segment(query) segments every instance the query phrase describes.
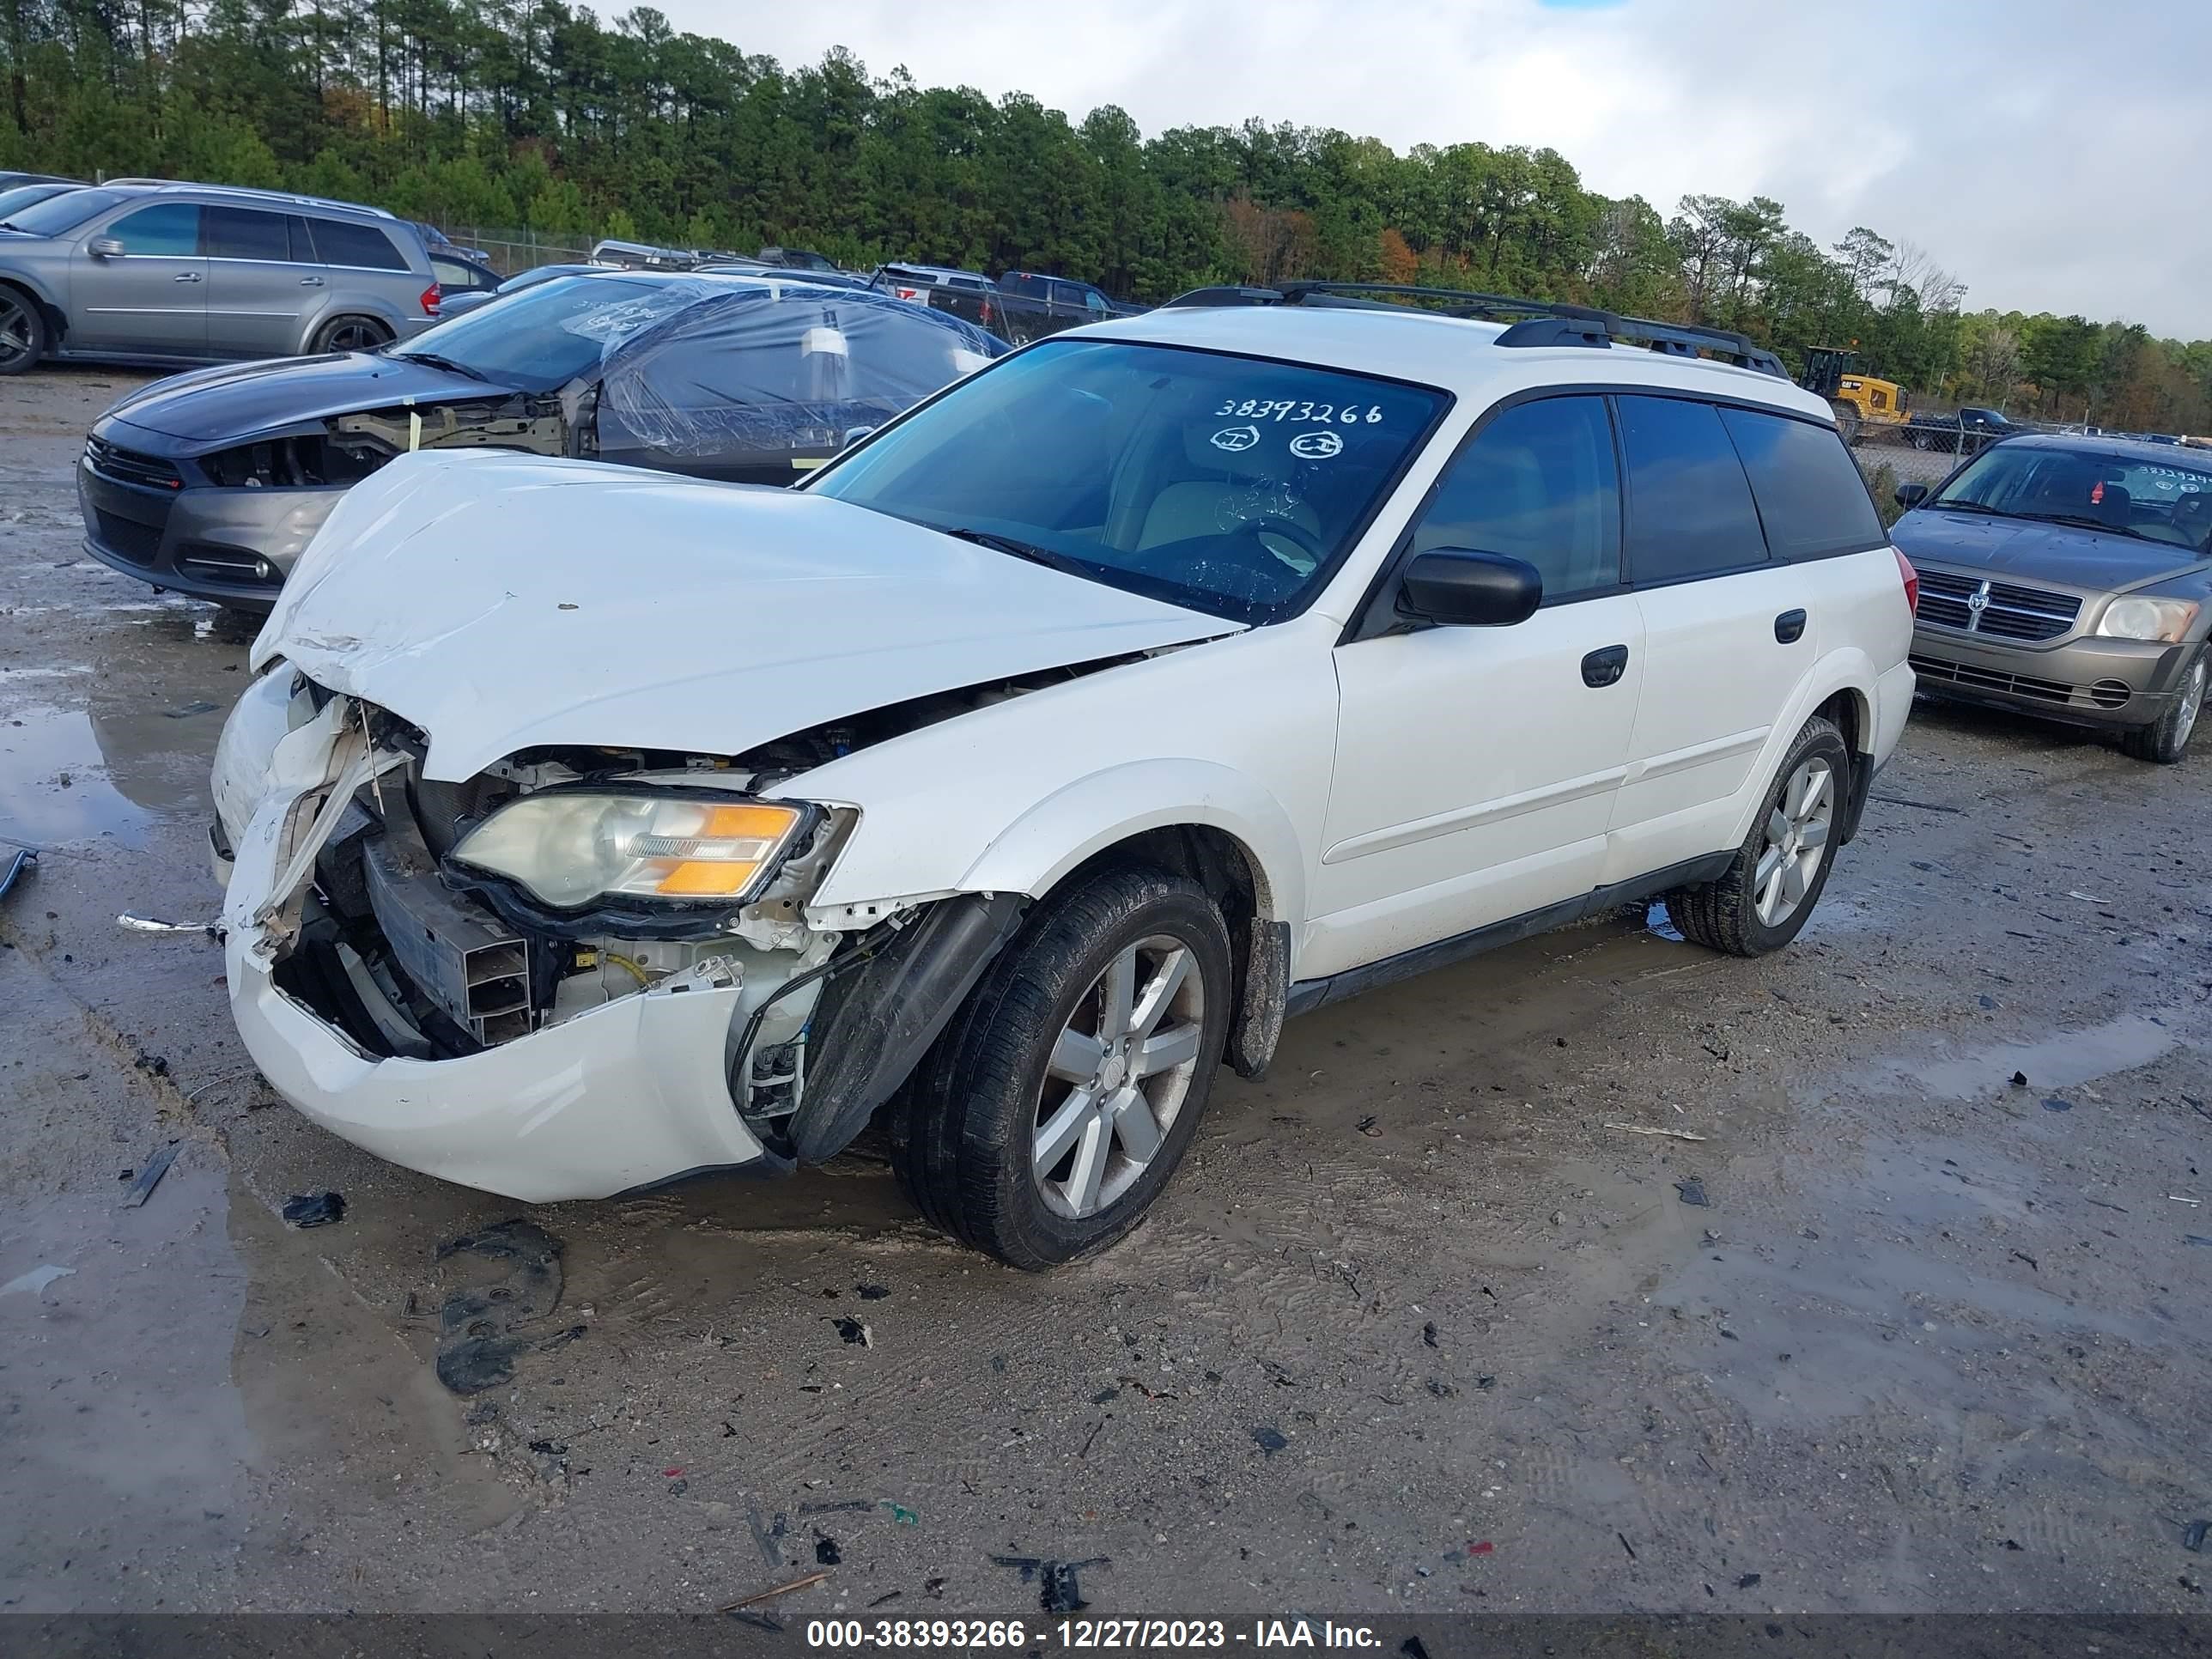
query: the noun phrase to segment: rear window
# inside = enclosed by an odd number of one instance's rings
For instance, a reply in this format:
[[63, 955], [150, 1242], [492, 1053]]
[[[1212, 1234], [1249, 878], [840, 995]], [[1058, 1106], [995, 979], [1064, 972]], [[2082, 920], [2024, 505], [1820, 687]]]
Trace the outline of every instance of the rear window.
[[1666, 582], [1759, 565], [1768, 555], [1746, 473], [1715, 405], [1684, 399], [1624, 395], [1617, 402], [1630, 483], [1629, 573], [1634, 583]]
[[1886, 537], [1860, 471], [1832, 426], [1729, 407], [1720, 416], [1747, 475], [1771, 555], [1777, 559], [1798, 559], [1879, 546]]
[[388, 235], [375, 227], [317, 217], [311, 221], [313, 239], [323, 264], [403, 271], [410, 268], [407, 261]]

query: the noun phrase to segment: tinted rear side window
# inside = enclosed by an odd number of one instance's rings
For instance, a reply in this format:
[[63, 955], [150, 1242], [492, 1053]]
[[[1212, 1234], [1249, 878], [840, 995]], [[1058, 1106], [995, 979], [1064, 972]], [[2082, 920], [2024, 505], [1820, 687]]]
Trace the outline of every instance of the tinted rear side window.
[[398, 270], [409, 270], [408, 264], [392, 240], [382, 230], [374, 227], [320, 218], [312, 220], [313, 238], [323, 264]]
[[1715, 405], [1682, 399], [1626, 395], [1617, 399], [1630, 484], [1628, 562], [1630, 579], [1638, 584], [1674, 580], [1764, 563], [1768, 554], [1746, 473]]
[[285, 215], [228, 207], [211, 206], [203, 209], [203, 233], [206, 254], [213, 258], [286, 263], [291, 256]]
[[1778, 559], [1802, 558], [1879, 546], [1885, 534], [1859, 470], [1832, 427], [1730, 407], [1721, 416], [1747, 474], [1771, 556]]

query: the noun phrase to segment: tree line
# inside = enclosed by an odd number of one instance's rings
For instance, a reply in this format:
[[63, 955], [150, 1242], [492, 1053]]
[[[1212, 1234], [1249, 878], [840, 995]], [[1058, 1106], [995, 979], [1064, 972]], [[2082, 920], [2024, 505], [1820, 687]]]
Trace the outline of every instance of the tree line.
[[447, 225], [523, 228], [540, 236], [603, 234], [744, 251], [769, 243], [811, 246], [859, 269], [888, 258], [1067, 273], [1142, 301], [1206, 283], [1324, 276], [1508, 293], [1739, 330], [1798, 365], [1814, 344], [1855, 348], [1863, 368], [1932, 398], [2137, 429], [2212, 432], [2212, 342], [2160, 340], [2136, 324], [1964, 308], [1965, 286], [1928, 251], [1859, 227], [1830, 247], [1788, 226], [1781, 203], [1686, 195], [1671, 211], [1591, 191], [1556, 150], [1468, 142], [1397, 152], [1376, 139], [1286, 124], [1176, 128], [1148, 137], [1111, 105], [1073, 121], [1030, 96], [920, 86], [902, 70], [875, 78], [846, 50], [793, 69], [726, 40], [678, 30], [647, 5], [605, 22], [568, 0], [0, 0], [0, 165], [82, 176], [155, 175], [287, 189], [368, 202]]

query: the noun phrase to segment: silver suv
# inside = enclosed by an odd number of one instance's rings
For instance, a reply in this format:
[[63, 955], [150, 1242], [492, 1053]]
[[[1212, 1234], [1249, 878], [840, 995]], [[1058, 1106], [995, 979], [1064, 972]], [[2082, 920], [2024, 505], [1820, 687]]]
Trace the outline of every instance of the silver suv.
[[221, 362], [373, 347], [420, 332], [436, 319], [440, 287], [418, 231], [377, 210], [301, 197], [190, 184], [136, 184], [79, 189], [33, 205], [0, 224], [0, 374], [21, 373], [44, 357], [176, 363]]

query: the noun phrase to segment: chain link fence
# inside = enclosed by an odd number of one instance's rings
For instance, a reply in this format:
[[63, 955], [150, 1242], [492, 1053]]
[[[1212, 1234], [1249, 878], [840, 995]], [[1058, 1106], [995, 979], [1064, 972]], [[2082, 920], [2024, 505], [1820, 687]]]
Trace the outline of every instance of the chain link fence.
[[441, 227], [458, 246], [480, 253], [495, 271], [505, 278], [544, 264], [586, 262], [592, 242], [571, 233], [537, 232], [526, 228], [448, 225]]

